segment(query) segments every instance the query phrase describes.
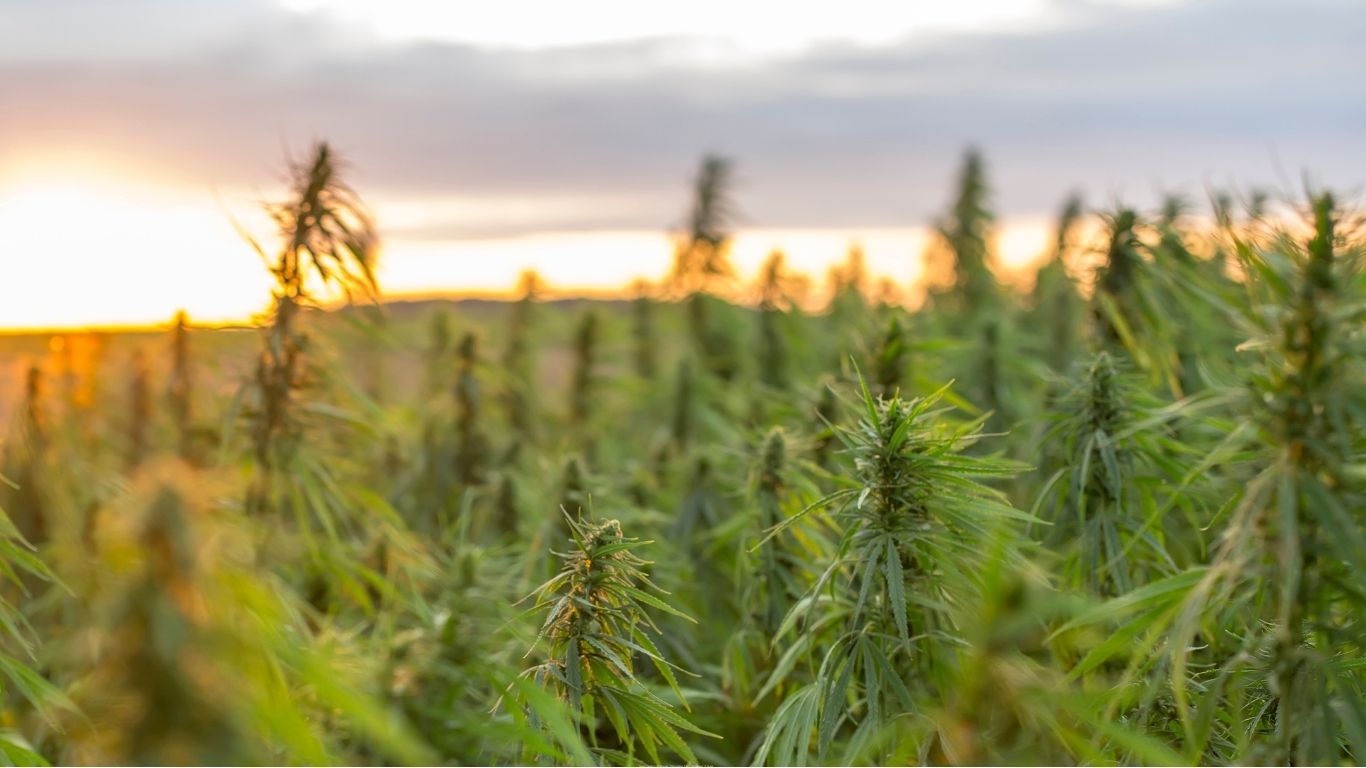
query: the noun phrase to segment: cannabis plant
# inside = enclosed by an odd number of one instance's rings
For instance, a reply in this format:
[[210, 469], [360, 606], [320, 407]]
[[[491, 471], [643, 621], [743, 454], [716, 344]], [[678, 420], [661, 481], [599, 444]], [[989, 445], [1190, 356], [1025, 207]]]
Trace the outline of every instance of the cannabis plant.
[[716, 327], [713, 307], [705, 292], [715, 289], [735, 274], [729, 255], [734, 207], [731, 197], [731, 165], [729, 161], [709, 154], [703, 160], [700, 172], [694, 183], [693, 198], [686, 225], [677, 237], [673, 267], [669, 276], [669, 284], [674, 294], [685, 297], [690, 329], [699, 357], [709, 371], [726, 380], [734, 376], [738, 363], [733, 339], [721, 328]]
[[[962, 449], [979, 438], [980, 420], [953, 426], [940, 404], [945, 390], [921, 399], [875, 398], [864, 385], [861, 421], [838, 434], [854, 461], [855, 475], [847, 484], [774, 527], [769, 539], [818, 510], [829, 510], [836, 533], [828, 563], [803, 599], [790, 610], [773, 641], [787, 643], [785, 652], [766, 685], [764, 694], [794, 684], [772, 722], [755, 763], [804, 764], [810, 751], [809, 734], [815, 729], [815, 753], [823, 760], [838, 735], [859, 743], [872, 739], [898, 716], [920, 711], [922, 697], [940, 694], [948, 657], [962, 634], [949, 607], [973, 601], [978, 591], [975, 574], [981, 569], [982, 537], [1000, 522], [1033, 519], [1010, 506], [1003, 495], [979, 481], [1013, 476], [1021, 467], [1003, 460], [963, 455]], [[814, 675], [803, 686], [793, 672], [802, 659], [809, 659]]]
[[788, 284], [791, 280], [786, 273], [785, 258], [781, 252], [775, 251], [769, 256], [761, 270], [758, 289], [759, 307], [758, 359], [761, 379], [768, 386], [780, 389], [785, 388], [788, 382], [789, 354], [783, 327], [784, 310], [791, 304]]
[[1053, 371], [1062, 372], [1068, 370], [1078, 345], [1078, 331], [1081, 324], [1082, 299], [1069, 270], [1069, 257], [1076, 252], [1077, 230], [1082, 219], [1083, 208], [1081, 199], [1074, 195], [1067, 199], [1059, 216], [1055, 236], [1055, 242], [1046, 262], [1037, 271], [1031, 298], [1030, 325], [1042, 331], [1039, 351]]
[[275, 278], [274, 301], [254, 376], [240, 398], [250, 429], [253, 479], [247, 493], [246, 508], [256, 516], [272, 516], [284, 522], [286, 531], [297, 534], [307, 550], [306, 562], [288, 564], [302, 569], [311, 584], [308, 591], [315, 605], [330, 603], [335, 595], [346, 595], [349, 601], [371, 609], [370, 590], [387, 587], [357, 555], [356, 549], [392, 547], [409, 553], [416, 549], [395, 510], [381, 496], [347, 481], [335, 444], [344, 443], [352, 430], [378, 431], [373, 426], [382, 413], [362, 396], [355, 397], [356, 406], [372, 420], [330, 402], [329, 385], [348, 385], [325, 364], [313, 338], [302, 327], [305, 311], [317, 305], [316, 287], [339, 289], [349, 300], [359, 295], [374, 299], [379, 292], [374, 273], [376, 239], [370, 217], [355, 192], [343, 182], [332, 150], [324, 143], [316, 146], [309, 161], [291, 166], [291, 200], [267, 207], [278, 227], [283, 246], [272, 259], [252, 240]]
[[[1358, 382], [1366, 375], [1362, 299], [1366, 294], [1361, 247], [1345, 244], [1342, 215], [1330, 194], [1313, 197], [1309, 213], [1313, 233], [1305, 243], [1284, 232], [1269, 249], [1240, 248], [1250, 300], [1243, 316], [1252, 338], [1242, 347], [1254, 357], [1243, 411], [1256, 425], [1259, 473], [1244, 487], [1209, 568], [1186, 602], [1172, 642], [1174, 691], [1192, 756], [1211, 748], [1225, 758], [1282, 763], [1321, 764], [1360, 760], [1366, 753], [1366, 681], [1358, 660], [1366, 599], [1352, 584], [1366, 566], [1366, 537], [1359, 512], [1366, 500], [1366, 487], [1351, 468], [1361, 461], [1364, 400]], [[1189, 648], [1202, 640], [1222, 649], [1233, 637], [1239, 640], [1208, 678], [1187, 679], [1187, 670], [1196, 670]], [[1243, 706], [1244, 718], [1224, 723], [1210, 708], [1222, 705], [1221, 689]]]
[[593, 399], [598, 351], [598, 316], [592, 311], [583, 316], [576, 333], [574, 347], [575, 361], [571, 391], [571, 398], [569, 410], [570, 424], [575, 427], [584, 427], [591, 414], [591, 404]]
[[[1344, 237], [1342, 216], [1329, 194], [1313, 198], [1307, 243], [1285, 230], [1264, 245], [1237, 241], [1248, 300], [1227, 309], [1250, 339], [1240, 348], [1251, 358], [1245, 383], [1231, 391], [1248, 426], [1230, 434], [1222, 455], [1236, 460], [1248, 479], [1238, 485], [1209, 566], [1174, 576], [1107, 604], [1090, 619], [1138, 616], [1124, 636], [1152, 652], [1154, 670], [1165, 671], [1169, 687], [1146, 698], [1169, 697], [1187, 761], [1325, 764], [1352, 762], [1366, 752], [1366, 686], [1359, 661], [1364, 599], [1352, 576], [1366, 567], [1366, 539], [1359, 514], [1366, 489], [1352, 467], [1360, 463], [1363, 402], [1358, 382], [1363, 375], [1362, 251]], [[1088, 666], [1118, 650], [1109, 642], [1088, 656]]]
[[[663, 752], [695, 765], [696, 757], [680, 734], [705, 734], [654, 692], [636, 669], [636, 658], [646, 658], [682, 705], [687, 704], [679, 687], [674, 666], [663, 658], [650, 634], [659, 630], [646, 608], [685, 618], [666, 601], [667, 594], [651, 583], [644, 569], [650, 564], [634, 552], [649, 543], [624, 536], [619, 521], [592, 522], [570, 518], [571, 548], [561, 556], [564, 568], [536, 591], [535, 610], [547, 612], [536, 644], [546, 659], [522, 674], [566, 704], [577, 729], [599, 759], [622, 764], [635, 764], [641, 751], [657, 764]], [[527, 706], [524, 697], [514, 693], [519, 706]]]
[[1147, 395], [1138, 381], [1110, 353], [1099, 352], [1081, 369], [1074, 389], [1061, 400], [1055, 425], [1041, 440], [1058, 454], [1049, 463], [1059, 467], [1044, 483], [1038, 507], [1050, 510], [1045, 516], [1053, 524], [1045, 536], [1052, 547], [1064, 555], [1061, 578], [1067, 586], [1110, 597], [1122, 595], [1152, 579], [1172, 574], [1179, 568], [1168, 551], [1167, 541], [1199, 538], [1198, 524], [1181, 529], [1169, 519], [1194, 500], [1169, 491], [1186, 488], [1187, 462], [1197, 457], [1186, 455], [1168, 426], [1184, 412]]
[[937, 232], [952, 259], [953, 269], [953, 283], [942, 300], [971, 319], [992, 305], [998, 297], [998, 287], [989, 266], [990, 230], [994, 217], [988, 206], [988, 190], [982, 156], [976, 149], [969, 149], [964, 158], [954, 199], [947, 214], [936, 225]]
[[248, 239], [267, 264], [276, 281], [271, 321], [258, 364], [252, 394], [252, 440], [259, 476], [249, 505], [261, 511], [271, 505], [278, 471], [290, 464], [302, 435], [299, 396], [314, 376], [306, 358], [307, 340], [298, 326], [302, 309], [313, 299], [313, 281], [340, 288], [348, 298], [357, 293], [372, 297], [378, 290], [373, 271], [376, 240], [370, 218], [354, 191], [341, 180], [333, 153], [326, 143], [316, 145], [311, 160], [291, 167], [293, 200], [268, 206], [284, 244], [272, 260], [259, 245]]

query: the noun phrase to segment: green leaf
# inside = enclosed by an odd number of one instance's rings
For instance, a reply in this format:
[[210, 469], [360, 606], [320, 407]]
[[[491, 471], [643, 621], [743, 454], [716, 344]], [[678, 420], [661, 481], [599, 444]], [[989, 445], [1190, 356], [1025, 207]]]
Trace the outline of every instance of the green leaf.
[[909, 645], [909, 638], [908, 621], [906, 611], [906, 599], [904, 589], [904, 576], [899, 554], [894, 541], [891, 537], [887, 537], [885, 544], [886, 554], [884, 558], [885, 574], [889, 597], [897, 624], [897, 628], [903, 642]]
[[1087, 625], [1115, 620], [1137, 611], [1156, 606], [1168, 606], [1183, 599], [1188, 591], [1200, 582], [1209, 571], [1205, 568], [1193, 568], [1183, 572], [1151, 583], [1127, 594], [1102, 603], [1083, 612], [1054, 631], [1049, 638], [1050, 642], [1065, 632]]
[[663, 611], [669, 614], [686, 620], [692, 623], [696, 624], [697, 620], [651, 595], [641, 590], [628, 586], [622, 586], [622, 591], [636, 600]]
[[[826, 754], [837, 727], [845, 710], [847, 693], [851, 682], [854, 665], [852, 657], [847, 654], [841, 655], [835, 671], [836, 675], [833, 682], [827, 680], [822, 683], [826, 688], [821, 708], [818, 736], [818, 754], [823, 758]], [[831, 650], [832, 655], [836, 649]]]

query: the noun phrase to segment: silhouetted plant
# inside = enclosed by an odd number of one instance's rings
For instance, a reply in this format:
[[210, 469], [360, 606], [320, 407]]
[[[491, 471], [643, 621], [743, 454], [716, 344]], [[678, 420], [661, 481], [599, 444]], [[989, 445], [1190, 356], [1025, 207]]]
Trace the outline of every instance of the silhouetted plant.
[[729, 259], [730, 231], [735, 208], [731, 199], [732, 169], [730, 161], [715, 155], [707, 155], [703, 159], [699, 173], [694, 183], [691, 207], [686, 224], [675, 250], [674, 265], [670, 277], [670, 284], [685, 295], [704, 290], [717, 280], [730, 277], [734, 271]]
[[1068, 256], [1074, 252], [1078, 227], [1082, 220], [1083, 210], [1081, 198], [1073, 194], [1067, 199], [1059, 216], [1053, 248], [1047, 261], [1037, 272], [1031, 300], [1031, 316], [1034, 325], [1043, 331], [1042, 353], [1051, 368], [1058, 373], [1066, 371], [1075, 357], [1078, 344], [1077, 329], [1081, 321], [1082, 299], [1068, 268]]
[[691, 332], [702, 361], [710, 372], [728, 380], [735, 374], [734, 341], [725, 333], [713, 327], [705, 292], [733, 276], [734, 270], [729, 258], [733, 204], [730, 198], [731, 168], [729, 161], [709, 154], [703, 160], [701, 169], [694, 185], [693, 198], [685, 229], [678, 237], [675, 247], [674, 265], [668, 283], [675, 293], [685, 296]]
[[972, 316], [992, 305], [997, 298], [999, 290], [988, 264], [990, 230], [994, 217], [988, 206], [988, 190], [982, 156], [976, 149], [969, 149], [965, 155], [959, 177], [957, 190], [949, 212], [936, 225], [936, 229], [953, 260], [954, 282], [948, 293], [951, 306]]
[[862, 247], [854, 242], [849, 248], [844, 262], [829, 269], [827, 275], [827, 281], [830, 287], [830, 314], [841, 324], [854, 322], [867, 304], [866, 295], [869, 289], [866, 261]]
[[1137, 342], [1134, 337], [1138, 313], [1135, 296], [1137, 276], [1142, 260], [1139, 250], [1141, 244], [1136, 228], [1139, 224], [1137, 215], [1132, 209], [1123, 208], [1104, 216], [1108, 239], [1104, 265], [1098, 270], [1093, 301], [1093, 312], [1102, 344], [1118, 347], [1122, 346], [1132, 348]]
[[369, 215], [354, 191], [341, 180], [332, 151], [325, 142], [315, 146], [310, 161], [291, 166], [291, 201], [266, 206], [285, 243], [278, 254], [270, 259], [256, 242], [247, 238], [266, 262], [276, 281], [271, 322], [257, 367], [252, 408], [252, 434], [259, 479], [253, 491], [251, 507], [261, 510], [271, 505], [277, 471], [291, 462], [301, 436], [296, 400], [299, 392], [310, 383], [305, 354], [308, 342], [297, 327], [300, 310], [313, 299], [310, 283], [317, 280], [327, 287], [338, 287], [349, 298], [358, 293], [372, 298], [378, 290], [373, 271], [376, 240]]

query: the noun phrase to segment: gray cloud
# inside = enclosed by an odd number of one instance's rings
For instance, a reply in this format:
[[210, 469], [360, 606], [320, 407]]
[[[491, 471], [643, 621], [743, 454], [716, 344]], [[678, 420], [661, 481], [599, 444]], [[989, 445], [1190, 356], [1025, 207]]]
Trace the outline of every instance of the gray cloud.
[[[0, 3], [0, 154], [67, 146], [110, 154], [182, 181], [205, 185], [257, 184], [276, 178], [283, 150], [326, 136], [353, 160], [358, 188], [377, 193], [533, 196], [578, 194], [631, 199], [633, 205], [585, 217], [584, 226], [664, 226], [677, 218], [692, 165], [704, 150], [736, 157], [745, 219], [765, 227], [921, 224], [943, 206], [961, 149], [972, 142], [986, 150], [999, 206], [1009, 214], [1047, 213], [1069, 189], [1081, 188], [1098, 204], [1119, 196], [1142, 203], [1167, 186], [1198, 195], [1206, 183], [1278, 184], [1278, 163], [1296, 183], [1302, 170], [1331, 185], [1355, 187], [1366, 164], [1366, 104], [1359, 87], [1366, 70], [1366, 5], [1348, 0], [1206, 0], [1148, 9], [1104, 7], [1063, 0], [1061, 24], [1046, 29], [949, 38], [874, 49], [830, 45], [797, 56], [724, 66], [686, 66], [673, 54], [688, 41], [656, 40], [541, 51], [498, 51], [451, 44], [380, 45], [323, 17], [292, 15], [253, 1], [240, 6], [201, 0], [140, 0], [114, 15], [106, 2], [70, 0]], [[477, 222], [440, 223], [430, 234], [483, 233]], [[526, 227], [560, 227], [570, 223], [548, 216]]]

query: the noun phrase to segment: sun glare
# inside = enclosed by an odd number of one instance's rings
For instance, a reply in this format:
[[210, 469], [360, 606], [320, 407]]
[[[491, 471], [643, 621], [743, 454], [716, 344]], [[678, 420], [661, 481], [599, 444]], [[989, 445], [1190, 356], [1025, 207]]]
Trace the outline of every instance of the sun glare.
[[70, 327], [88, 325], [132, 325], [163, 322], [183, 306], [207, 322], [239, 320], [264, 306], [270, 278], [234, 231], [225, 213], [213, 204], [213, 197], [113, 180], [60, 178], [16, 181], [0, 185], [0, 228], [8, 254], [8, 278], [0, 284], [0, 328]]
[[[208, 190], [181, 189], [113, 178], [57, 175], [0, 180], [0, 227], [11, 261], [10, 278], [0, 284], [0, 328], [23, 329], [134, 326], [165, 323], [182, 307], [199, 323], [244, 323], [268, 305], [271, 282], [266, 268], [233, 226], [233, 217], [242, 217], [268, 253], [276, 245], [271, 232], [249, 196], [235, 196], [230, 210]], [[384, 238], [386, 218], [379, 216], [383, 245], [377, 274], [383, 291], [392, 296], [468, 294], [509, 295], [521, 270], [536, 269], [561, 295], [614, 293], [640, 277], [654, 282], [668, 274], [674, 245], [663, 231], [631, 230], [533, 233], [519, 236], [475, 238]], [[732, 257], [741, 281], [751, 281], [770, 252], [782, 250], [791, 269], [809, 275], [817, 295], [828, 267], [844, 258], [852, 243], [861, 245], [871, 275], [891, 279], [910, 298], [921, 276], [921, 256], [931, 240], [924, 227], [850, 229], [748, 229], [736, 234]], [[1044, 249], [1048, 228], [1037, 222], [1005, 222], [998, 239], [1001, 279], [1014, 283]], [[422, 221], [468, 221], [467, 205], [444, 210], [440, 200], [429, 203]], [[376, 211], [403, 209], [375, 199]]]

